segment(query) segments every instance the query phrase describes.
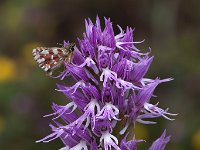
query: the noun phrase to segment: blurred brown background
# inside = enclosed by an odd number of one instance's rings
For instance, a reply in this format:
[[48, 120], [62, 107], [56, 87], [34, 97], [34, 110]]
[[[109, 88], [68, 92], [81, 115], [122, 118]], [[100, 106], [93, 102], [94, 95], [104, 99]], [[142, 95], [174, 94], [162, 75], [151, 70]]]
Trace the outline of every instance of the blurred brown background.
[[147, 142], [139, 145], [148, 145], [159, 136], [165, 128], [172, 137], [171, 141], [166, 148], [168, 150], [200, 150], [200, 87], [200, 17], [200, 1], [198, 0], [129, 0], [101, 0], [97, 1], [91, 0], [8, 0], [1, 0], [0, 3], [0, 150], [56, 150], [63, 146], [59, 139], [47, 144], [40, 143], [36, 145], [35, 141], [47, 135], [50, 131], [48, 124], [51, 118], [42, 118], [42, 116], [51, 112], [50, 106], [53, 101], [59, 104], [64, 104], [66, 100], [62, 94], [53, 90], [56, 88], [55, 83], [62, 83], [61, 81], [47, 77], [43, 71], [34, 63], [32, 56], [32, 49], [37, 46], [56, 46], [56, 43], [60, 43], [64, 40], [75, 41], [77, 44], [77, 37], [82, 38], [82, 34], [85, 30], [84, 25], [84, 19], [89, 17], [94, 21], [97, 14], [103, 22], [103, 17], [110, 17], [113, 23], [116, 33], [119, 33], [116, 27], [117, 23], [125, 29], [128, 26], [135, 28], [134, 36], [136, 41], [146, 39], [144, 43], [137, 47], [146, 52], [149, 46], [152, 48], [152, 55], [156, 55], [147, 77], [154, 78], [160, 76], [161, 78], [172, 77], [176, 80], [159, 86], [155, 93], [158, 97], [152, 99], [153, 103], [160, 101], [159, 105], [163, 108], [169, 107], [172, 113], [180, 113], [173, 122], [162, 119], [157, 119], [158, 124], [145, 126], [141, 125], [136, 126], [137, 132], [136, 137], [145, 139]]

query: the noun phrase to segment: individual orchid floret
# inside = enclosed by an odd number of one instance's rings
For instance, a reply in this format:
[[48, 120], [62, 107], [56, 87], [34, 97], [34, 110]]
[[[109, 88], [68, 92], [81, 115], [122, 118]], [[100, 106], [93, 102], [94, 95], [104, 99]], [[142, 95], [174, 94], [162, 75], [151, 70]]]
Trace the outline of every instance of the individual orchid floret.
[[116, 87], [120, 89], [122, 89], [123, 92], [122, 93], [123, 96], [125, 92], [131, 89], [133, 90], [137, 89], [141, 89], [140, 88], [134, 85], [130, 82], [128, 82], [119, 78], [116, 80]]
[[151, 104], [146, 102], [144, 105], [144, 107], [141, 112], [143, 113], [139, 115], [138, 114], [136, 121], [143, 124], [156, 124], [156, 122], [152, 121], [147, 121], [143, 119], [148, 119], [160, 117], [164, 117], [165, 119], [173, 121], [174, 119], [169, 118], [167, 115], [172, 116], [176, 116], [177, 114], [170, 113], [169, 114], [168, 109], [164, 110], [158, 107], [157, 108], [158, 103], [155, 105]]
[[120, 148], [123, 150], [137, 150], [137, 143], [142, 142], [144, 142], [144, 140], [136, 140], [134, 136], [133, 139], [128, 141], [126, 141], [128, 134], [128, 132], [122, 140], [121, 139]]
[[85, 86], [85, 85], [84, 81], [81, 80], [79, 81], [74, 85], [70, 87], [64, 87], [64, 89], [57, 90], [57, 91], [66, 92], [70, 92], [68, 91], [72, 92], [73, 95], [79, 87], [84, 86]]
[[121, 150], [118, 145], [118, 139], [107, 131], [103, 132], [102, 131], [102, 135], [100, 139], [101, 144], [103, 141], [104, 149], [107, 150], [112, 150], [112, 146], [115, 150]]
[[171, 79], [165, 79], [161, 80], [157, 78], [158, 79], [156, 79], [150, 83], [146, 85], [142, 88], [143, 89], [139, 91], [137, 95], [136, 102], [135, 100], [135, 105], [140, 108], [141, 107], [143, 107], [145, 102], [149, 102], [149, 101], [152, 96], [155, 89], [158, 85], [159, 84], [165, 82], [171, 81]]
[[108, 83], [106, 87], [103, 87], [101, 94], [101, 99], [102, 103], [105, 103], [108, 102], [106, 103], [113, 102], [114, 99], [113, 94], [112, 87], [111, 83]]
[[82, 40], [79, 39], [79, 43], [81, 48], [82, 53], [86, 56], [88, 57], [95, 58], [96, 57], [95, 53], [93, 49], [93, 47], [90, 42], [89, 39], [88, 40], [85, 34], [84, 35], [84, 39]]
[[95, 73], [98, 74], [99, 72], [98, 67], [97, 69], [96, 63], [93, 61], [94, 60], [89, 57], [87, 57], [85, 61], [83, 61], [85, 62], [80, 65], [79, 66], [79, 67], [83, 67], [87, 65], [87, 66], [92, 68]]
[[40, 140], [36, 141], [38, 144], [38, 142], [42, 142], [47, 143], [60, 137], [64, 132], [64, 130], [59, 128], [57, 128], [50, 124], [50, 126], [52, 129], [53, 133], [47, 136]]
[[[112, 122], [107, 119], [102, 120], [104, 119], [96, 119], [95, 125], [94, 122], [90, 122], [92, 123], [92, 128], [93, 126], [92, 130], [95, 135], [95, 136], [100, 137], [101, 137], [102, 133], [102, 132], [107, 131], [112, 132]], [[99, 141], [100, 140], [96, 141], [99, 142]]]
[[171, 120], [175, 120], [173, 119], [172, 119], [165, 115], [175, 116], [178, 114], [175, 114], [167, 112], [168, 110], [169, 109], [164, 110], [158, 107], [157, 108], [158, 103], [155, 105], [149, 103], [145, 103], [144, 105], [144, 109], [150, 113], [155, 116], [161, 116], [165, 118], [166, 119]]
[[[63, 107], [62, 109], [61, 105], [56, 105], [58, 104], [53, 103], [52, 108], [56, 114], [51, 113], [54, 115], [58, 115], [55, 117], [59, 117], [63, 119], [64, 121], [69, 123], [75, 121], [78, 117], [76, 113], [74, 113], [76, 112], [71, 110], [73, 109], [69, 109], [65, 110], [64, 114], [63, 111]], [[51, 119], [55, 122], [55, 119], [58, 119], [56, 118]], [[61, 114], [62, 115], [59, 114], [60, 112]]]
[[74, 65], [68, 64], [67, 66], [67, 70], [70, 72], [76, 77], [83, 80], [87, 82], [88, 80], [89, 82], [89, 77], [87, 75], [85, 71], [82, 67], [79, 67]]
[[116, 73], [112, 71], [107, 68], [106, 68], [104, 69], [103, 70], [103, 71], [100, 77], [100, 81], [103, 81], [103, 85], [105, 88], [107, 81], [108, 83], [108, 78], [110, 81], [118, 79], [117, 78], [117, 74]]
[[98, 45], [98, 65], [100, 69], [105, 68], [111, 68], [112, 64], [112, 53], [114, 49], [109, 47], [100, 45], [99, 47]]
[[84, 109], [84, 112], [80, 118], [79, 118], [75, 121], [76, 127], [80, 128], [80, 127], [85, 119], [86, 119], [86, 122], [84, 128], [85, 129], [89, 126], [90, 122], [90, 120], [93, 120], [95, 124], [95, 117], [96, 113], [100, 112], [100, 107], [98, 103], [95, 99], [92, 99], [90, 103], [88, 103]]
[[[55, 112], [51, 114], [45, 115], [44, 117], [52, 116], [53, 115], [58, 115], [54, 118], [52, 119], [56, 119], [63, 115], [64, 113], [69, 114], [71, 114], [77, 107], [77, 105], [73, 102], [68, 103], [67, 105], [63, 106], [59, 106], [59, 109]], [[72, 106], [72, 108], [68, 113], [67, 110], [69, 110], [71, 108]]]
[[117, 42], [123, 38], [125, 34], [124, 33], [123, 29], [118, 25], [117, 24], [118, 29], [119, 27], [120, 33], [115, 36], [115, 41]]
[[116, 45], [114, 33], [113, 29], [112, 24], [110, 21], [110, 19], [106, 19], [105, 17], [105, 28], [102, 33], [102, 45], [104, 45], [111, 48], [116, 48]]
[[152, 114], [147, 115], [145, 114], [142, 115], [139, 115], [136, 120], [138, 123], [149, 125], [150, 124], [155, 124], [158, 122], [152, 121], [148, 121], [147, 119], [147, 121], [143, 119], [148, 118], [148, 119], [151, 118], [155, 118], [155, 116], [152, 116]]
[[149, 58], [145, 58], [141, 60], [137, 63], [134, 64], [132, 70], [131, 70], [129, 75], [129, 79], [134, 82], [138, 82], [139, 81], [144, 77], [148, 70], [152, 61], [153, 61], [153, 56]]
[[159, 138], [154, 142], [153, 143], [149, 149], [147, 150], [164, 150], [164, 149], [166, 145], [170, 140], [170, 136], [167, 136], [166, 138], [166, 129], [162, 134], [160, 138]]
[[134, 30], [130, 28], [127, 27], [126, 31], [125, 33], [119, 25], [118, 27], [120, 30], [120, 35], [119, 33], [116, 37], [115, 35], [116, 42], [116, 46], [121, 49], [125, 50], [128, 49], [132, 49], [136, 51], [139, 51], [139, 49], [138, 49], [133, 45], [135, 44], [139, 44], [145, 41], [143, 40], [144, 41], [134, 42], [133, 39], [133, 32]]
[[119, 111], [117, 107], [110, 103], [105, 103], [105, 105], [101, 110], [96, 116], [98, 119], [105, 119], [112, 120], [110, 119], [120, 120], [116, 117], [119, 113]]

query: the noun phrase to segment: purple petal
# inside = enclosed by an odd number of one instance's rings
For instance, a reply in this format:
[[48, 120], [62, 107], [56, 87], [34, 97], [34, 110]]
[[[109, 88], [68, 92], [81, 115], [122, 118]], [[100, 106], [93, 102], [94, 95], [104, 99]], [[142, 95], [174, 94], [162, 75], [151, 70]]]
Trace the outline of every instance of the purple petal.
[[166, 130], [162, 133], [161, 137], [156, 140], [151, 146], [148, 150], [164, 150], [164, 149], [166, 145], [170, 140], [170, 136], [167, 136], [166, 138]]

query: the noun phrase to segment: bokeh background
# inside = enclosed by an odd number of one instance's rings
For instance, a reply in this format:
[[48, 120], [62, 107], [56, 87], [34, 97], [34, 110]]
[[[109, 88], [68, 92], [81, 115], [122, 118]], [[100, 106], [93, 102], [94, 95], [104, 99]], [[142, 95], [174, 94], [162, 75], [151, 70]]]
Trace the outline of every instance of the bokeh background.
[[[157, 119], [158, 124], [145, 126], [141, 125], [136, 125], [136, 137], [146, 139], [146, 143], [138, 144], [149, 146], [152, 141], [158, 137], [166, 127], [168, 134], [172, 135], [171, 141], [166, 148], [168, 150], [200, 150], [200, 48], [200, 0], [194, 0], [113, 0], [101, 0], [97, 1], [91, 0], [1, 0], [0, 3], [0, 150], [56, 150], [63, 146], [59, 139], [47, 144], [41, 143], [37, 144], [34, 142], [50, 133], [50, 129], [48, 125], [50, 118], [42, 118], [42, 116], [51, 112], [50, 105], [54, 102], [61, 104], [67, 103], [65, 97], [60, 93], [54, 90], [56, 88], [55, 84], [70, 81], [61, 81], [47, 77], [44, 72], [37, 66], [32, 57], [32, 49], [37, 46], [54, 46], [64, 40], [75, 41], [77, 44], [77, 37], [82, 38], [82, 34], [85, 30], [84, 25], [84, 19], [89, 17], [94, 21], [97, 14], [103, 21], [103, 17], [110, 17], [113, 23], [116, 33], [119, 33], [116, 27], [117, 23], [125, 29], [128, 26], [135, 28], [134, 36], [136, 41], [146, 39], [144, 43], [138, 46], [143, 52], [147, 51], [150, 46], [152, 49], [152, 53], [155, 57], [147, 76], [154, 79], [158, 76], [162, 78], [173, 77], [174, 81], [160, 85], [155, 92], [158, 97], [151, 100], [155, 102], [160, 101], [159, 105], [163, 108], [169, 107], [172, 113], [179, 113], [175, 121], [167, 121], [163, 119]], [[146, 146], [140, 146], [141, 149]]]

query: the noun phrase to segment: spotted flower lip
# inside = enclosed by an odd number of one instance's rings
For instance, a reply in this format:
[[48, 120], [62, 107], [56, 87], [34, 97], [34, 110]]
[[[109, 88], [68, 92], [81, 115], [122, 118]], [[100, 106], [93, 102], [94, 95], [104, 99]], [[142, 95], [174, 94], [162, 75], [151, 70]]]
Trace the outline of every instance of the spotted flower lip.
[[[145, 77], [148, 70], [155, 56], [150, 56], [151, 49], [146, 52], [142, 52], [137, 48], [137, 44], [144, 42], [144, 40], [138, 41], [134, 41], [134, 29], [127, 27], [125, 31], [119, 26], [119, 33], [115, 35], [110, 19], [104, 18], [105, 26], [103, 29], [99, 18], [97, 16], [95, 25], [89, 18], [85, 20], [86, 31], [83, 35], [83, 39], [78, 38], [78, 44], [74, 49], [73, 55], [71, 63], [64, 63], [64, 70], [56, 77], [68, 83], [68, 77], [71, 76], [76, 84], [71, 86], [63, 84], [57, 84], [57, 91], [63, 93], [69, 101], [64, 106], [53, 103], [52, 108], [54, 112], [44, 116], [47, 117], [52, 116], [53, 124], [50, 125], [52, 133], [37, 142], [49, 142], [55, 139], [60, 138], [65, 145], [59, 150], [97, 150], [102, 149], [109, 150], [113, 149], [118, 150], [137, 150], [137, 143], [145, 141], [143, 140], [136, 140], [134, 136], [131, 140], [127, 141], [129, 129], [131, 127], [137, 123], [150, 124], [155, 124], [154, 118], [162, 117], [168, 120], [174, 120], [172, 117], [178, 114], [169, 113], [168, 111], [158, 107], [158, 104], [152, 104], [151, 101], [155, 90], [159, 84], [171, 81], [172, 78], [163, 79], [157, 78], [153, 79], [149, 79]], [[165, 146], [170, 140], [169, 136], [166, 137], [166, 131], [164, 131], [160, 138], [157, 139], [148, 150], [163, 150]], [[115, 130], [120, 122], [123, 125], [122, 129]], [[64, 46], [66, 46], [70, 43], [64, 41]], [[59, 123], [58, 119], [63, 121]]]

